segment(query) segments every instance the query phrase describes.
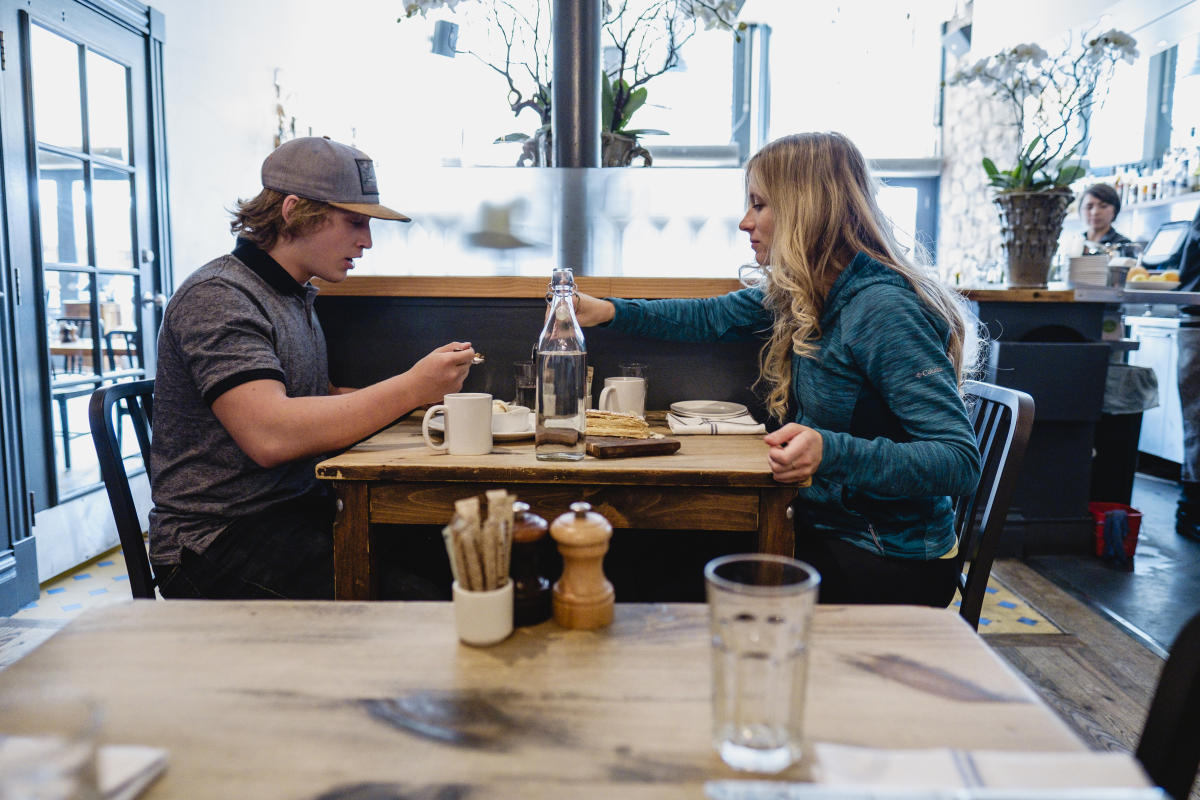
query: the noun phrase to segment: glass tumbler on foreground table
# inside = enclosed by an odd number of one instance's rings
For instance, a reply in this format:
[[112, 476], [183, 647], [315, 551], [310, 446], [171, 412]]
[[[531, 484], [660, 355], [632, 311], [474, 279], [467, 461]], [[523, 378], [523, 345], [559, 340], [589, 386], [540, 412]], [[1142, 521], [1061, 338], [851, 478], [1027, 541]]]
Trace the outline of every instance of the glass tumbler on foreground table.
[[810, 565], [783, 556], [752, 554], [724, 556], [707, 563], [705, 573], [712, 642], [713, 742], [722, 759], [734, 769], [767, 773], [781, 772], [800, 758], [807, 677], [809, 632], [820, 576]]
[[99, 800], [97, 765], [97, 745], [103, 714], [97, 702], [82, 694], [63, 693], [34, 697], [0, 696], [0, 800]]

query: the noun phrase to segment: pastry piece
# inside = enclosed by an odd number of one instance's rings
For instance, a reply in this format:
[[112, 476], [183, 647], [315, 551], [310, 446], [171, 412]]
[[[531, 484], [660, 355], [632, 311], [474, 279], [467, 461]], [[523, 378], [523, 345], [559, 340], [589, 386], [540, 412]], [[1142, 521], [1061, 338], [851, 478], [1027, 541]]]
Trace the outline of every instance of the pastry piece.
[[611, 436], [636, 439], [657, 438], [658, 435], [651, 433], [648, 423], [641, 417], [631, 413], [588, 409], [586, 413], [587, 417], [586, 436]]

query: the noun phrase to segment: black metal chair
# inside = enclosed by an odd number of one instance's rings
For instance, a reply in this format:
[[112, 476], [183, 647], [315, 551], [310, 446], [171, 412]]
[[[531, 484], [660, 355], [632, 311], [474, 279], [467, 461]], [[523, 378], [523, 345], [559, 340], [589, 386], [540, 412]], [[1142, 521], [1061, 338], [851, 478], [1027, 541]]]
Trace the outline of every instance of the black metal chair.
[[[137, 346], [137, 329], [113, 329], [104, 331], [103, 338], [105, 356], [109, 370], [114, 372], [118, 369], [117, 359], [123, 357], [126, 361], [126, 368], [140, 367], [140, 353]], [[119, 338], [120, 342], [115, 341]]]
[[[975, 381], [966, 381], [963, 388], [981, 457], [981, 478], [974, 494], [958, 498], [955, 510], [955, 528], [958, 538], [959, 591], [961, 596], [960, 615], [976, 629], [998, 541], [1004, 526], [1012, 494], [1031, 433], [1034, 415], [1034, 400], [1029, 394], [1013, 389]], [[961, 568], [967, 560], [970, 565], [964, 574]]]
[[143, 463], [150, 477], [150, 438], [153, 413], [153, 379], [113, 384], [97, 389], [92, 395], [89, 408], [89, 423], [98, 458], [101, 476], [106, 488], [115, 520], [129, 576], [132, 593], [135, 598], [155, 598], [156, 579], [152, 571], [145, 545], [142, 529], [134, 502], [114, 420], [118, 407], [132, 423], [139, 445]]
[[1200, 765], [1200, 613], [1184, 626], [1173, 644], [1158, 681], [1136, 753], [1137, 757], [1152, 780], [1175, 800], [1186, 800], [1189, 796]]

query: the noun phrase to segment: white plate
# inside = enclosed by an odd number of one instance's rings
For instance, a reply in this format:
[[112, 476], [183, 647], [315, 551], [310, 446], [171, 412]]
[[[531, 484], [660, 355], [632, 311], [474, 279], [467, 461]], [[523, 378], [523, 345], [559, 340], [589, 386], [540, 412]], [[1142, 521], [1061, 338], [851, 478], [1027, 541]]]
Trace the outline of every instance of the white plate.
[[741, 404], [723, 401], [698, 400], [694, 401], [682, 401], [671, 404], [670, 410], [677, 415], [710, 419], [727, 419], [737, 417], [748, 413], [747, 407]]
[[1146, 280], [1142, 281], [1126, 282], [1124, 287], [1126, 290], [1141, 291], [1170, 291], [1175, 289], [1180, 285], [1180, 281], [1153, 281]]
[[[528, 430], [522, 431], [502, 433], [493, 431], [493, 440], [500, 442], [514, 441], [534, 437], [535, 431], [531, 426]], [[444, 435], [444, 417], [439, 414], [431, 418], [429, 422], [429, 430]]]

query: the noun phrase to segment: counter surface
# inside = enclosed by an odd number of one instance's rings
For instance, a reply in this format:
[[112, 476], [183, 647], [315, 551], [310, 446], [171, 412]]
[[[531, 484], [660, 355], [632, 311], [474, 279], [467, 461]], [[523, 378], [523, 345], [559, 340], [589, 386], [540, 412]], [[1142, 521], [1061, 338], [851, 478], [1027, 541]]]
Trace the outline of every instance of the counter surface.
[[[531, 298], [544, 296], [548, 282], [544, 278], [516, 276], [352, 276], [337, 284], [314, 279], [323, 296], [370, 297], [468, 297]], [[1001, 285], [973, 287], [955, 287], [966, 297], [977, 302], [1134, 303], [1200, 305], [1200, 292], [1142, 291], [1103, 287], [1072, 287], [1058, 282], [1042, 289], [1010, 288]], [[681, 298], [713, 296], [743, 288], [737, 279], [705, 278], [658, 278], [578, 276], [576, 282], [580, 290], [594, 296], [636, 298]]]

